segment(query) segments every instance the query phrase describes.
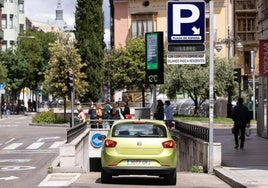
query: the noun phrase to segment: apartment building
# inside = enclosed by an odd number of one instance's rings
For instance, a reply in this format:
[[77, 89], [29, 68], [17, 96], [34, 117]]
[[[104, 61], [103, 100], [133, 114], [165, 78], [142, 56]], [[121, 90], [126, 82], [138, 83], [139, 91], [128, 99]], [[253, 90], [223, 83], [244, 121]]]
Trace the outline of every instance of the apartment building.
[[4, 6], [2, 9], [2, 22], [1, 20], [4, 37], [2, 41], [1, 42], [3, 51], [9, 48], [13, 48], [17, 42], [19, 33], [25, 30], [25, 24], [24, 5], [24, 0], [4, 0]]
[[0, 0], [0, 51], [1, 49], [1, 42], [3, 38], [2, 21], [1, 22], [2, 19], [2, 9], [4, 5], [4, 0]]
[[259, 0], [258, 7], [258, 16], [259, 22], [258, 26], [259, 48], [259, 54], [260, 58], [259, 63], [259, 88], [257, 97], [258, 101], [257, 126], [257, 134], [265, 138], [268, 138], [268, 117], [267, 115], [268, 107], [267, 103], [268, 99], [268, 90], [267, 92], [268, 84], [268, 1], [266, 0]]

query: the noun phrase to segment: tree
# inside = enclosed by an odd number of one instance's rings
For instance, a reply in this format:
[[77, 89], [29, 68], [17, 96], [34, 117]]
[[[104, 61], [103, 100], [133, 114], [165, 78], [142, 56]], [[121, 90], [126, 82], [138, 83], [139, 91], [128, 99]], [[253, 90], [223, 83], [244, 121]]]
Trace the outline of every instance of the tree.
[[145, 44], [144, 39], [140, 38], [136, 38], [134, 39], [129, 39], [126, 44], [124, 48], [122, 47], [116, 50], [113, 50], [109, 55], [110, 59], [108, 59], [108, 63], [112, 62], [110, 66], [111, 77], [112, 82], [111, 82], [116, 89], [123, 89], [127, 88], [129, 90], [138, 90], [142, 89], [144, 83], [145, 75]]
[[[176, 92], [180, 91], [182, 93], [186, 93], [193, 101], [195, 105], [195, 110], [194, 115], [198, 115], [201, 104], [208, 98], [209, 94], [209, 75], [208, 56], [207, 61], [205, 65], [170, 65], [166, 66], [166, 87], [168, 91], [169, 97], [173, 98], [176, 96]], [[229, 63], [226, 59], [220, 58], [216, 58], [215, 61], [214, 88], [214, 92], [215, 96], [225, 96], [227, 88], [233, 85], [233, 65]]]
[[0, 83], [6, 83], [7, 79], [7, 75], [8, 71], [6, 66], [1, 62], [1, 59], [0, 62]]
[[88, 83], [88, 89], [83, 98], [86, 100], [92, 99], [90, 100], [96, 101], [100, 98], [102, 93], [101, 90], [103, 83], [103, 65], [102, 61], [104, 54], [105, 43], [104, 42], [104, 16], [102, 10], [102, 0], [89, 1], [87, 0], [77, 0], [77, 5], [75, 15], [76, 25], [76, 29], [75, 34], [77, 41], [77, 46], [83, 62], [87, 65], [82, 70], [86, 75], [86, 80]]
[[51, 56], [49, 62], [49, 69], [45, 71], [45, 84], [49, 93], [50, 93], [55, 97], [61, 97], [65, 99], [69, 93], [68, 88], [66, 82], [67, 75], [65, 74], [69, 71], [72, 71], [75, 76], [75, 89], [77, 96], [83, 97], [86, 92], [88, 88], [87, 86], [87, 82], [84, 81], [85, 75], [80, 70], [86, 65], [81, 62], [81, 58], [78, 51], [75, 47], [75, 43], [70, 34], [63, 33], [65, 34], [59, 35], [59, 39], [55, 43], [51, 44], [50, 49]]

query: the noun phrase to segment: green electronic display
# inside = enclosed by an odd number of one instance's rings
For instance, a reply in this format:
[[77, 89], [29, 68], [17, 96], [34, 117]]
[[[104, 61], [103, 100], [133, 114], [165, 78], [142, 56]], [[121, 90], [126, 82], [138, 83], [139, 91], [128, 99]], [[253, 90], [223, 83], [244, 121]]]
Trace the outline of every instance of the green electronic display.
[[146, 35], [146, 39], [147, 43], [146, 42], [147, 58], [147, 63], [146, 61], [147, 67], [146, 65], [147, 70], [157, 70], [159, 68], [158, 61], [158, 37], [157, 33], [150, 33]]

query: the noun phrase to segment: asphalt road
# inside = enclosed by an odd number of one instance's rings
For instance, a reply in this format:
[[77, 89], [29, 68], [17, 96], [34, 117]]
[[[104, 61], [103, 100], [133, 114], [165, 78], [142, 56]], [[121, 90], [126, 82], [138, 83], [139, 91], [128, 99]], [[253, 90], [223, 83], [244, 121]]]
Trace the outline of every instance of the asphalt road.
[[44, 127], [28, 126], [31, 121], [31, 116], [13, 115], [10, 120], [3, 117], [0, 121], [0, 187], [11, 188], [27, 188], [38, 187], [39, 183], [45, 178], [48, 172], [48, 169], [52, 162], [59, 153], [58, 149], [59, 145], [65, 142], [66, 138], [66, 128], [62, 127], [59, 128], [55, 127]]

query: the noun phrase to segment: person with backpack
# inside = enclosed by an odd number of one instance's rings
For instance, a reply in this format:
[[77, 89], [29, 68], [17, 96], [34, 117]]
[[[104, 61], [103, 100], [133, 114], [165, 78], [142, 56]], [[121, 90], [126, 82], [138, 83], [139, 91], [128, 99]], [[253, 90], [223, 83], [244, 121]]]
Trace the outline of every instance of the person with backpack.
[[104, 121], [105, 121], [104, 124], [106, 128], [109, 128], [111, 123], [112, 122], [106, 121], [105, 120], [109, 120], [111, 116], [111, 112], [112, 106], [111, 107], [109, 99], [105, 99], [105, 104], [103, 108], [103, 111], [102, 116]]
[[91, 101], [90, 104], [89, 111], [88, 109], [88, 114], [90, 119], [90, 123], [92, 128], [97, 128], [96, 124], [97, 122], [96, 123], [97, 119], [96, 121], [97, 117], [96, 112], [96, 107], [93, 101]]

